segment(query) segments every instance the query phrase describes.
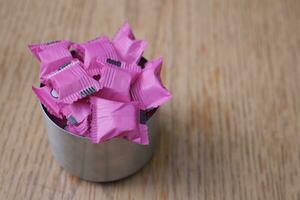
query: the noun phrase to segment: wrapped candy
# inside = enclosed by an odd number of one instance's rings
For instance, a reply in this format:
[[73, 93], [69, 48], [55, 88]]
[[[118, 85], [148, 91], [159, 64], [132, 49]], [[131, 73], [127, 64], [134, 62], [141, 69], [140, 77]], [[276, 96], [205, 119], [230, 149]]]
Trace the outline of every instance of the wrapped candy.
[[126, 72], [117, 68], [110, 67], [106, 67], [102, 69], [101, 73], [101, 77], [99, 81], [100, 85], [104, 89], [99, 92], [101, 97], [119, 101], [130, 101], [131, 99], [129, 91], [130, 91], [130, 87], [132, 80], [132, 78], [129, 73]]
[[73, 124], [67, 124], [66, 128], [65, 129], [70, 132], [76, 135], [83, 136], [89, 136], [89, 127], [90, 123], [88, 118], [85, 118], [82, 122], [75, 125]]
[[70, 64], [59, 70], [49, 75], [46, 80], [47, 84], [51, 85], [57, 92], [59, 101], [64, 103], [69, 104], [79, 99], [81, 99], [93, 93], [97, 92], [100, 88], [100, 84], [95, 80], [89, 76], [87, 74], [82, 67], [80, 61], [75, 61]]
[[139, 111], [136, 102], [128, 102], [128, 103], [113, 101], [97, 97], [91, 97], [92, 116], [91, 127], [91, 132], [90, 134], [92, 143], [97, 143], [106, 141], [112, 138], [124, 135], [133, 135], [139, 131]]
[[162, 84], [160, 75], [162, 60], [160, 59], [149, 61], [142, 57], [143, 52], [147, 45], [146, 41], [136, 39], [128, 23], [125, 23], [117, 32], [111, 42], [107, 36], [99, 37], [90, 41], [79, 44], [65, 40], [50, 42], [51, 43], [29, 45], [30, 50], [40, 63], [40, 81], [42, 86], [39, 88], [33, 87], [32, 89], [48, 113], [51, 120], [58, 125], [73, 134], [84, 137], [89, 138], [92, 143], [101, 143], [117, 137], [126, 139], [135, 143], [143, 145], [149, 144], [148, 130], [147, 122], [155, 112], [158, 107], [170, 99], [171, 95]]
[[108, 66], [118, 68], [130, 73], [130, 74], [134, 80], [142, 70], [136, 63], [129, 63], [124, 60], [119, 56], [117, 51], [107, 37], [100, 37], [82, 44], [74, 44], [72, 47], [76, 50], [78, 54], [84, 62], [84, 67], [87, 73], [91, 76], [99, 75], [104, 67]]
[[113, 43], [118, 52], [120, 56], [125, 62], [129, 63], [133, 63], [137, 64], [139, 61], [147, 45], [146, 41], [142, 40], [136, 40], [134, 35], [129, 24], [126, 22], [118, 31], [114, 37], [113, 39]]
[[131, 95], [133, 100], [139, 102], [141, 109], [148, 109], [155, 108], [170, 100], [171, 96], [171, 95], [167, 90], [162, 84], [160, 77], [161, 67], [162, 63], [162, 59], [159, 59], [147, 62], [143, 71], [132, 87], [131, 90]]
[[126, 72], [129, 73], [132, 79], [132, 82], [134, 82], [139, 75], [142, 71], [142, 70], [138, 65], [134, 64], [129, 64], [125, 62], [118, 60], [114, 60], [110, 58], [104, 59], [100, 58], [96, 61], [100, 63], [101, 63], [102, 66], [106, 66], [101, 69], [108, 67], [113, 67]]
[[38, 88], [32, 87], [32, 89], [40, 101], [46, 108], [49, 113], [61, 119], [63, 118], [61, 111], [62, 106], [60, 105], [59, 104], [58, 100], [58, 96], [57, 92], [53, 89], [47, 86], [42, 86], [44, 87]]
[[118, 60], [118, 56], [113, 46], [109, 40], [106, 36], [103, 36], [90, 41], [86, 42], [82, 44], [74, 44], [72, 47], [77, 53], [80, 56], [84, 63], [84, 67], [87, 73], [91, 76], [101, 74], [100, 69], [101, 71], [101, 67], [103, 67], [103, 63], [98, 61], [100, 58], [104, 60], [108, 59]]
[[66, 40], [61, 40], [63, 41], [56, 41], [44, 44], [33, 44], [28, 46], [34, 56], [39, 60], [41, 65], [40, 68], [40, 75], [39, 75], [41, 83], [44, 83], [45, 79], [45, 76], [54, 71], [58, 69], [68, 63], [73, 59], [71, 54], [69, 51], [70, 45], [71, 47], [71, 42]]
[[61, 109], [62, 114], [65, 116], [68, 121], [69, 124], [74, 125], [80, 124], [82, 122], [87, 119], [91, 112], [89, 103], [88, 102], [86, 99], [82, 99], [70, 104], [69, 104], [65, 106]]

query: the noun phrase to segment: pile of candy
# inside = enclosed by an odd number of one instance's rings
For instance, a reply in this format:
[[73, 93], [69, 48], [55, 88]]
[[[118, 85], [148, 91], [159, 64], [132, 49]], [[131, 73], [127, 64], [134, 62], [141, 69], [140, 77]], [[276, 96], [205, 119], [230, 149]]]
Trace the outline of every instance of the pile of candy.
[[149, 144], [146, 122], [157, 107], [170, 99], [171, 95], [162, 84], [160, 77], [162, 59], [148, 61], [142, 57], [143, 52], [147, 45], [144, 40], [136, 40], [128, 23], [125, 23], [119, 30], [111, 42], [107, 36], [99, 37], [95, 39], [81, 44], [77, 44], [67, 40], [55, 41], [50, 43], [29, 45], [30, 50], [40, 63], [40, 72], [39, 77], [42, 87], [37, 88], [33, 87], [34, 92], [40, 101], [50, 114], [58, 118], [65, 129], [74, 134], [90, 138], [93, 143], [98, 143], [106, 141], [116, 137], [122, 137], [139, 144]]

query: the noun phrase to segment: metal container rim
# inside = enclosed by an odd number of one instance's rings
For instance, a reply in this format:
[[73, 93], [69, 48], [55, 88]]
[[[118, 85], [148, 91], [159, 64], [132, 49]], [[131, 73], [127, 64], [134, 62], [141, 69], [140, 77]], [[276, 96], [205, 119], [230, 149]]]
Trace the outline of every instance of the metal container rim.
[[[47, 120], [49, 120], [53, 126], [54, 124], [54, 126], [59, 129], [65, 134], [80, 140], [82, 140], [90, 142], [92, 144], [90, 140], [86, 137], [80, 136], [72, 133], [64, 129], [55, 123], [50, 117], [48, 112], [44, 106], [40, 103], [39, 104], [42, 110], [44, 116], [46, 116]], [[121, 137], [117, 137], [115, 138], [114, 138], [110, 140], [102, 142], [99, 144], [109, 143], [115, 140], [119, 140], [121, 139], [128, 142], [131, 142]], [[145, 145], [137, 144], [138, 145], [144, 146]], [[152, 115], [151, 119], [153, 117]], [[147, 125], [148, 127], [148, 122]], [[150, 118], [149, 120], [151, 120]], [[96, 145], [98, 145], [97, 143]]]

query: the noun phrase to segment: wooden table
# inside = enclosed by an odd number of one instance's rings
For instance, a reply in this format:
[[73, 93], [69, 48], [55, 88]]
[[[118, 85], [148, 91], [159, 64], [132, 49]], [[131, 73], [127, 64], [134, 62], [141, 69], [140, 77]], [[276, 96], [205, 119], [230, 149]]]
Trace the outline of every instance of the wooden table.
[[[1, 129], [0, 150], [0, 199], [137, 199], [182, 199], [275, 200], [300, 199], [300, 27], [300, 0], [239, 0], [135, 1], [37, 1], [0, 0], [0, 7], [0, 103], [1, 107], [0, 124]], [[105, 184], [99, 184], [82, 181], [63, 170], [52, 157], [45, 132], [41, 111], [36, 98], [31, 90], [31, 85], [38, 85], [38, 64], [26, 48], [27, 44], [66, 38], [80, 42], [105, 34], [112, 36], [125, 20], [129, 21], [133, 28], [137, 37], [146, 39], [149, 43], [145, 56], [151, 59], [164, 56], [163, 81], [173, 94], [173, 100], [161, 109], [156, 121], [160, 138], [155, 155], [150, 163], [135, 175], [121, 181]]]

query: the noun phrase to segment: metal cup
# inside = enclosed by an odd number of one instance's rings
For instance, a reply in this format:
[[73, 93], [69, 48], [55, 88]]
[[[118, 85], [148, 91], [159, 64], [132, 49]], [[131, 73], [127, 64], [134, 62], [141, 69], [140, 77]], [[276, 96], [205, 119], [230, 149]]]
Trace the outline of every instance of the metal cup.
[[124, 178], [136, 172], [144, 166], [152, 157], [155, 143], [155, 132], [151, 130], [151, 118], [147, 123], [149, 131], [149, 137], [150, 145], [139, 145], [121, 138], [115, 138], [109, 141], [98, 144], [93, 144], [87, 138], [71, 134], [71, 133], [58, 126], [54, 121], [55, 121], [54, 117], [47, 112], [43, 106], [42, 108], [46, 125], [49, 142], [52, 151], [55, 158], [61, 166], [72, 174], [82, 179], [97, 182], [108, 182]]

